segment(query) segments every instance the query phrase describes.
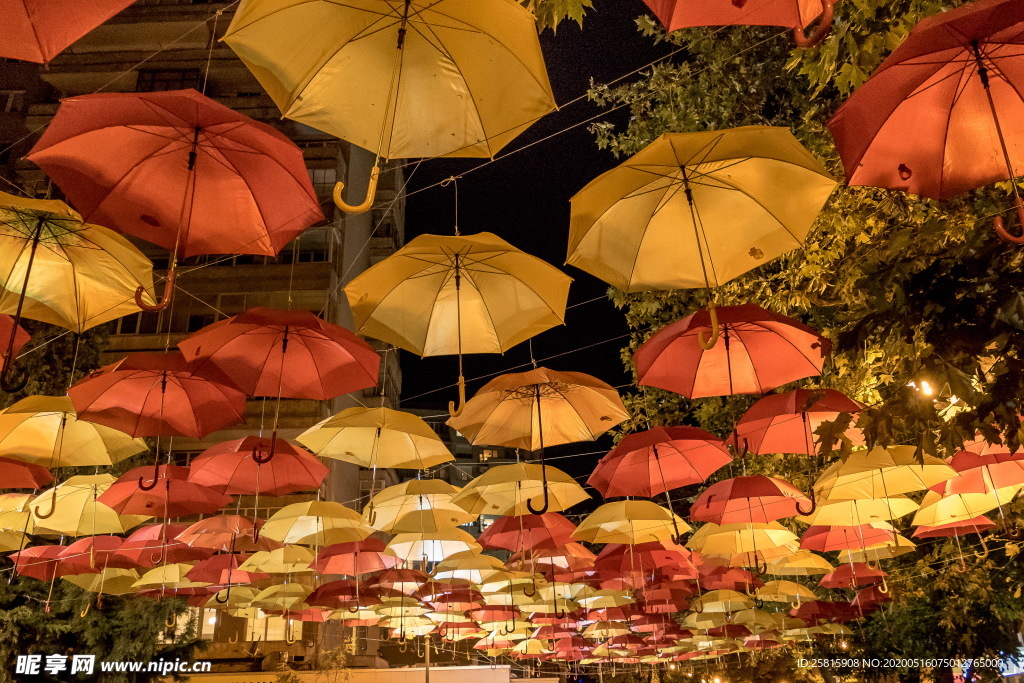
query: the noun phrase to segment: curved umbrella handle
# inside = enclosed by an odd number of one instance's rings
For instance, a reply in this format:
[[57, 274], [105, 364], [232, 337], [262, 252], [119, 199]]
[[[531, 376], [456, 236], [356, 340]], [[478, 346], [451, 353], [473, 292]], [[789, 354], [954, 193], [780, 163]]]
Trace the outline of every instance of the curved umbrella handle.
[[265, 457], [260, 455], [260, 451], [259, 444], [254, 445], [251, 455], [253, 460], [259, 465], [269, 463], [273, 458], [276, 452], [277, 430], [272, 431], [270, 447], [266, 456]]
[[215, 601], [220, 604], [226, 604], [230, 598], [231, 586], [229, 583], [224, 592], [224, 598], [225, 599], [221, 600], [219, 591], [214, 597]]
[[359, 214], [364, 213], [370, 209], [374, 203], [380, 171], [379, 165], [375, 164], [371, 171], [365, 199], [360, 205], [350, 205], [345, 202], [342, 196], [345, 185], [343, 182], [337, 182], [333, 191], [333, 200], [336, 206], [344, 212], [351, 214]]
[[466, 399], [465, 377], [460, 374], [458, 382], [459, 400], [457, 409], [455, 402], [451, 401], [449, 403], [449, 414], [453, 417], [459, 417], [462, 413], [465, 407]]
[[144, 491], [149, 491], [155, 488], [159, 480], [160, 472], [160, 464], [155, 464], [151, 483], [147, 485], [145, 482], [145, 478], [140, 476], [138, 482], [138, 487]]
[[228, 638], [227, 642], [231, 644], [237, 644], [239, 640], [239, 636], [238, 632], [235, 632]]
[[809, 497], [811, 504], [810, 509], [805, 511], [797, 502], [796, 511], [802, 516], [807, 516], [813, 514], [817, 508], [817, 504], [816, 495], [813, 486], [812, 486], [809, 492]]
[[138, 307], [144, 311], [151, 312], [157, 312], [165, 310], [171, 304], [174, 294], [174, 287], [176, 276], [176, 265], [172, 265], [166, 276], [164, 288], [160, 301], [155, 304], [149, 304], [142, 300], [147, 291], [140, 285], [135, 292], [135, 302]]
[[534, 508], [532, 499], [527, 499], [526, 506], [530, 513], [534, 515], [541, 515], [546, 513], [549, 508], [549, 491], [546, 482], [543, 488], [543, 502], [540, 508]]
[[1019, 197], [1014, 197], [1015, 206], [1019, 221], [1022, 227], [1022, 234], [1018, 236], [1010, 234], [1005, 228], [1002, 216], [996, 216], [993, 220], [993, 228], [999, 237], [1005, 242], [1016, 245], [1024, 245], [1024, 201]]
[[167, 628], [171, 628], [175, 627], [177, 623], [177, 619], [173, 612], [169, 612], [168, 616], [165, 620], [165, 625]]
[[889, 593], [890, 589], [887, 583], [887, 578], [883, 576], [882, 579], [882, 584], [878, 588], [879, 592], [885, 594]]
[[354, 614], [358, 613], [360, 609], [359, 605], [357, 605], [353, 608], [354, 607], [346, 607], [346, 609], [349, 613]]
[[79, 614], [80, 618], [84, 618], [87, 616], [91, 609], [92, 605], [92, 601], [88, 602], [85, 607]]
[[821, 0], [822, 12], [817, 26], [812, 35], [808, 36], [805, 34], [804, 29], [798, 28], [793, 29], [793, 39], [797, 46], [804, 48], [809, 48], [819, 45], [831, 31], [834, 15], [833, 0]]
[[699, 331], [697, 337], [699, 343], [702, 349], [707, 350], [711, 350], [716, 344], [720, 335], [720, 328], [716, 308], [713, 302], [709, 302], [708, 309], [712, 330], [710, 336], [706, 337], [703, 330]]
[[1005, 530], [1006, 535], [1013, 539], [1017, 539], [1020, 538], [1022, 533], [1020, 528], [1016, 526], [1008, 526]]
[[294, 637], [294, 626], [291, 626], [286, 622], [291, 621], [286, 619], [285, 635], [284, 639], [287, 645], [293, 645], [299, 640]]
[[45, 514], [41, 513], [38, 504], [34, 509], [35, 516], [40, 519], [47, 519], [53, 516], [56, 510], [57, 495], [56, 486], [53, 490], [51, 500], [51, 510]]
[[980, 559], [984, 559], [988, 558], [990, 551], [988, 546], [983, 536], [979, 534], [979, 539], [980, 539], [983, 550], [981, 553], [976, 552], [975, 556]]

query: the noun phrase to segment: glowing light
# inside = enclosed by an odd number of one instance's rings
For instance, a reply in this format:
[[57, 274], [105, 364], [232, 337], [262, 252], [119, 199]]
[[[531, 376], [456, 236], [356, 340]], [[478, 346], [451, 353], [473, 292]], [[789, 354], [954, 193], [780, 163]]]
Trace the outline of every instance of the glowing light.
[[840, 643], [840, 647], [845, 650], [848, 646], [847, 642], [844, 640], [843, 639]]
[[208, 618], [207, 623], [211, 625], [215, 625], [217, 620], [216, 616], [212, 616]]

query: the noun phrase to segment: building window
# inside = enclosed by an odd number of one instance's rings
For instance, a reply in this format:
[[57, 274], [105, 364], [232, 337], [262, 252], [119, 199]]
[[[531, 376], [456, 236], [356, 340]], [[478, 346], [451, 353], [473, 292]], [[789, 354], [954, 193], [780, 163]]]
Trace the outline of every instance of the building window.
[[318, 198], [322, 200], [332, 197], [333, 189], [337, 181], [337, 172], [336, 168], [317, 168], [308, 170], [311, 182]]
[[25, 90], [0, 90], [0, 112], [5, 113], [19, 113], [23, 111], [25, 106]]
[[183, 70], [140, 70], [136, 88], [137, 92], [153, 92], [178, 90], [191, 88], [199, 89], [202, 79], [202, 72], [197, 69], [185, 69]]
[[160, 324], [160, 313], [156, 312], [141, 312], [123, 317], [116, 321], [117, 326], [113, 334], [123, 335], [146, 334], [154, 334], [158, 333]]
[[485, 462], [493, 459], [497, 459], [501, 457], [501, 453], [498, 449], [490, 448], [480, 449], [479, 456], [479, 462]]
[[195, 314], [189, 315], [187, 325], [187, 332], [191, 333], [196, 332], [213, 323], [216, 322], [217, 316], [213, 313], [209, 313], [207, 314]]

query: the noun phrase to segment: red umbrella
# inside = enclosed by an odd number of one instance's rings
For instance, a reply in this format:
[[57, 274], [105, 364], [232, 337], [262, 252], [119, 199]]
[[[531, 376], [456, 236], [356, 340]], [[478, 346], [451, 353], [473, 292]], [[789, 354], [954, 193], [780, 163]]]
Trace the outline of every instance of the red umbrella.
[[244, 422], [245, 394], [233, 386], [224, 375], [209, 368], [200, 373], [177, 352], [165, 353], [135, 353], [93, 372], [70, 388], [68, 392], [80, 419], [104, 425], [135, 436], [186, 436], [198, 439], [227, 426]]
[[162, 303], [154, 308], [159, 310], [169, 305], [177, 259], [200, 254], [256, 254], [273, 256], [307, 227], [324, 218], [304, 162], [302, 151], [278, 130], [236, 112], [192, 90], [162, 92], [93, 94], [64, 99], [50, 124], [28, 157], [45, 170], [86, 220], [111, 227], [173, 251]]
[[254, 436], [220, 443], [209, 448], [192, 460], [188, 477], [189, 482], [235, 495], [254, 495], [262, 493], [274, 496], [318, 489], [329, 473], [329, 468], [306, 450], [296, 447], [282, 439], [278, 439], [275, 447], [276, 457], [272, 462], [262, 463], [257, 461], [258, 454], [270, 450], [270, 439]]
[[724, 589], [740, 591], [749, 591], [763, 585], [763, 581], [746, 569], [721, 566], [709, 564], [699, 566], [700, 573], [699, 584], [705, 590], [713, 590]]
[[254, 308], [203, 328], [178, 344], [186, 359], [197, 361], [200, 367], [213, 365], [232, 378], [233, 383], [251, 396], [328, 400], [344, 394], [377, 385], [380, 357], [365, 341], [347, 329], [328, 323], [310, 312]]
[[337, 574], [355, 576], [381, 571], [395, 567], [401, 562], [398, 557], [383, 553], [387, 545], [381, 540], [371, 537], [360, 541], [336, 544], [325, 547], [310, 566], [319, 574]]
[[608, 544], [601, 550], [594, 563], [596, 569], [601, 572], [634, 573], [640, 572], [648, 574], [657, 571], [670, 571], [677, 575], [695, 578], [698, 574], [697, 568], [690, 561], [690, 551], [683, 547], [670, 542], [648, 542], [633, 545], [623, 544]]
[[347, 609], [354, 613], [361, 608], [365, 608], [382, 603], [373, 590], [362, 590], [357, 582], [349, 580], [338, 580], [325, 583], [313, 590], [304, 601], [311, 606], [333, 609]]
[[133, 0], [90, 0], [86, 2], [58, 3], [47, 0], [3, 0], [0, 4], [0, 16], [4, 17], [4, 34], [0, 44], [0, 57], [46, 64], [71, 44], [133, 3]]
[[[1019, 0], [977, 0], [918, 22], [904, 41], [836, 113], [828, 125], [839, 149], [849, 185], [867, 185], [902, 190], [937, 199], [946, 199], [972, 189], [998, 181], [1012, 179], [1024, 172], [1024, 130], [1013, 123], [1024, 117], [1023, 33], [1024, 3]], [[1011, 183], [1018, 212], [1024, 219], [1024, 204], [1015, 183]], [[1015, 242], [1024, 243], [1024, 238], [1012, 238]]]
[[183, 523], [177, 524], [152, 524], [141, 527], [128, 536], [121, 547], [111, 555], [107, 562], [107, 567], [128, 569], [139, 568], [151, 568], [164, 563], [168, 564], [198, 561], [210, 556], [214, 550], [204, 548], [192, 547], [180, 541], [174, 540], [175, 536], [185, 529], [188, 525]]
[[[829, 33], [833, 16], [833, 0], [643, 0], [669, 32], [688, 27], [749, 25], [768, 26], [779, 26], [792, 28], [794, 41], [802, 47], [809, 47], [819, 44]], [[805, 34], [804, 29], [821, 15], [821, 20], [810, 37]]]
[[18, 575], [32, 577], [44, 581], [49, 581], [53, 579], [58, 569], [61, 554], [67, 547], [62, 545], [41, 545], [29, 547], [21, 551], [13, 553], [7, 556], [15, 563], [15, 570]]
[[790, 483], [777, 478], [760, 475], [735, 477], [718, 482], [708, 487], [697, 497], [690, 510], [691, 520], [720, 524], [741, 523], [761, 523], [774, 521], [786, 517], [810, 514], [812, 503], [810, 499]]
[[961, 474], [956, 478], [957, 490], [965, 492], [969, 490], [980, 492], [993, 489], [1024, 485], [1024, 451], [1013, 453], [993, 453], [982, 455], [967, 451], [957, 451], [949, 461], [951, 466]]
[[731, 458], [721, 440], [696, 427], [658, 427], [625, 436], [614, 449], [602, 458], [587, 481], [606, 498], [620, 496], [638, 496], [651, 497], [675, 488], [703, 482], [713, 473], [730, 462]]
[[831, 572], [822, 577], [819, 582], [820, 586], [828, 588], [847, 588], [883, 582], [888, 573], [864, 563], [855, 562], [841, 565]]
[[62, 550], [58, 557], [59, 563], [57, 570], [57, 576], [94, 573], [101, 573], [108, 564], [109, 559], [121, 548], [124, 540], [116, 536], [103, 535], [85, 537], [77, 540]]
[[158, 475], [155, 481], [149, 481], [152, 473], [148, 467], [133, 468], [124, 474], [96, 499], [121, 514], [147, 515], [161, 518], [213, 513], [232, 501], [232, 497], [206, 487], [189, 481], [190, 467], [174, 465], [157, 466]]
[[916, 528], [911, 537], [918, 538], [935, 538], [960, 536], [970, 534], [977, 534], [994, 529], [999, 525], [983, 515], [969, 519], [956, 521], [934, 526], [923, 525]]
[[795, 380], [819, 374], [832, 344], [811, 328], [794, 319], [771, 312], [752, 304], [717, 308], [722, 338], [708, 351], [701, 347], [699, 336], [713, 329], [707, 309], [702, 309], [661, 329], [638, 348], [633, 357], [640, 384], [672, 391], [688, 398], [742, 394], [760, 394]]
[[810, 526], [801, 537], [800, 549], [822, 552], [838, 551], [853, 549], [862, 549], [872, 546], [896, 542], [898, 534], [892, 526], [885, 522], [877, 522], [861, 525], [839, 526]]
[[430, 577], [422, 571], [411, 569], [389, 569], [370, 575], [363, 583], [372, 588], [381, 588], [394, 590], [406, 595], [412, 595], [424, 584], [430, 582]]
[[[20, 325], [15, 325], [12, 317], [8, 315], [0, 315], [0, 339], [7, 340], [10, 344], [10, 352], [14, 357], [18, 354], [31, 337]], [[8, 350], [6, 343], [4, 346], [0, 346], [0, 358], [6, 361]]]
[[813, 455], [818, 452], [817, 445], [819, 438], [815, 432], [823, 423], [833, 421], [845, 413], [855, 413], [864, 408], [864, 404], [850, 399], [838, 391], [830, 389], [813, 390], [797, 389], [792, 391], [766, 396], [750, 407], [736, 425], [733, 437], [735, 443], [742, 443], [745, 450], [756, 454], [787, 453]]
[[285, 545], [261, 536], [258, 541], [254, 541], [255, 531], [263, 525], [264, 520], [236, 515], [220, 514], [201, 520], [187, 527], [174, 538], [190, 546], [228, 552], [258, 550], [271, 550]]
[[499, 517], [476, 539], [486, 549], [500, 549], [515, 552], [525, 549], [554, 549], [570, 542], [572, 534], [577, 526], [559, 513], [548, 512], [540, 515], [530, 515]]
[[53, 482], [53, 477], [45, 467], [8, 458], [0, 457], [0, 481], [3, 489], [40, 489]]
[[269, 578], [269, 574], [258, 572], [253, 572], [239, 569], [240, 565], [252, 555], [243, 553], [225, 553], [213, 555], [198, 562], [185, 574], [185, 578], [191, 581], [221, 585], [234, 584], [246, 584]]

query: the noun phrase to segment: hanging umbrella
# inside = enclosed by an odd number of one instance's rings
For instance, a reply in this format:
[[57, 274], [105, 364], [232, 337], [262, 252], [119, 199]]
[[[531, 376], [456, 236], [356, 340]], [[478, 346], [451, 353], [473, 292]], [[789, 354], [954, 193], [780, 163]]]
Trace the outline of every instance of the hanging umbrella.
[[19, 576], [27, 576], [44, 581], [50, 581], [54, 578], [58, 568], [61, 554], [67, 547], [62, 545], [38, 545], [13, 553], [8, 556], [15, 565], [14, 570]]
[[144, 488], [139, 484], [146, 481], [151, 473], [148, 467], [134, 468], [122, 475], [101, 494], [97, 500], [113, 509], [120, 514], [138, 514], [164, 518], [213, 513], [233, 500], [230, 496], [189, 481], [189, 467], [168, 464], [158, 468], [158, 475], [155, 481], [148, 482], [157, 485]]
[[983, 491], [959, 490], [954, 487], [957, 480], [954, 479], [931, 488], [925, 495], [921, 502], [920, 507], [911, 522], [912, 526], [936, 526], [947, 523], [972, 519], [993, 510], [1000, 509], [1012, 501], [1021, 487], [988, 488]]
[[439, 562], [445, 558], [460, 552], [471, 551], [479, 552], [483, 549], [469, 533], [457, 528], [453, 528], [436, 532], [418, 533], [404, 533], [396, 534], [388, 544], [386, 552], [393, 555], [406, 562], [411, 562], [424, 559], [429, 562]]
[[573, 534], [573, 540], [594, 543], [618, 543], [635, 544], [649, 542], [672, 541], [680, 544], [682, 534], [692, 530], [685, 521], [667, 509], [649, 501], [637, 500], [628, 500], [603, 504], [583, 520]]
[[144, 441], [106, 426], [78, 419], [70, 398], [63, 396], [36, 396], [27, 397], [0, 411], [0, 453], [5, 457], [53, 468], [64, 466], [107, 466], [148, 450]]
[[0, 6], [0, 13], [5, 19], [5, 28], [3, 40], [0, 44], [0, 57], [46, 64], [66, 48], [83, 36], [132, 4], [132, 0], [96, 0], [68, 5], [56, 5], [45, 0], [5, 0]]
[[89, 592], [112, 595], [124, 595], [135, 592], [135, 584], [140, 575], [134, 570], [114, 568], [106, 568], [99, 572], [65, 576], [61, 578]]
[[785, 602], [796, 603], [809, 600], [816, 600], [817, 597], [813, 590], [801, 584], [784, 580], [774, 580], [766, 583], [755, 591], [755, 597], [759, 600], [766, 602]]
[[616, 390], [608, 384], [583, 373], [554, 371], [536, 367], [528, 372], [504, 374], [488, 382], [465, 406], [463, 411], [447, 423], [475, 444], [486, 444], [528, 449], [539, 454], [543, 487], [543, 501], [538, 507], [528, 500], [527, 507], [532, 514], [542, 514], [550, 508], [544, 447], [594, 439], [626, 419], [628, 415]]
[[290, 544], [325, 546], [337, 543], [360, 541], [369, 536], [373, 530], [363, 524], [362, 518], [357, 512], [337, 502], [314, 500], [287, 505], [273, 514], [263, 527], [262, 533], [268, 538]]
[[256, 552], [239, 565], [239, 569], [251, 572], [258, 572], [268, 574], [281, 574], [308, 573], [314, 571], [309, 567], [314, 560], [315, 556], [312, 550], [301, 546], [286, 546], [276, 549]]
[[275, 496], [318, 489], [329, 473], [329, 469], [305, 450], [294, 446], [281, 438], [273, 448], [276, 454], [272, 462], [257, 462], [256, 457], [261, 453], [269, 452], [271, 447], [268, 439], [254, 436], [244, 438], [220, 443], [205, 450], [191, 461], [187, 479], [191, 483], [235, 495], [253, 495], [264, 494]]
[[99, 536], [86, 536], [72, 543], [60, 552], [57, 573], [59, 577], [76, 574], [101, 573], [108, 565], [109, 559], [119, 550], [124, 540], [116, 536], [101, 535]]
[[[946, 199], [975, 188], [1003, 180], [1013, 180], [1024, 171], [1024, 138], [1014, 124], [1024, 113], [1024, 99], [1021, 94], [1020, 68], [1022, 61], [1024, 6], [1017, 0], [979, 0], [921, 21], [843, 106], [828, 123], [843, 161], [848, 183], [898, 189], [937, 199]], [[1024, 218], [1024, 203], [1016, 183], [1010, 182], [1018, 214]], [[1022, 244], [1024, 237], [1010, 237], [999, 220], [997, 231], [1004, 238]]]
[[633, 574], [649, 576], [656, 572], [671, 573], [675, 576], [684, 576], [688, 578], [697, 578], [698, 572], [692, 561], [692, 553], [684, 548], [669, 541], [664, 540], [631, 544], [608, 543], [602, 550], [593, 564], [599, 572], [610, 572], [618, 574]]
[[451, 501], [460, 489], [442, 480], [422, 480], [416, 479], [386, 488], [374, 495], [364, 512], [363, 518], [368, 525], [378, 530], [393, 534], [405, 533], [435, 532], [457, 527], [474, 521], [476, 517]]
[[438, 581], [467, 581], [477, 585], [495, 572], [504, 572], [504, 565], [502, 561], [492, 556], [479, 554], [479, 551], [469, 551], [448, 556], [435, 566], [432, 575]]
[[763, 585], [763, 581], [746, 569], [718, 565], [710, 563], [704, 563], [699, 566], [700, 574], [698, 581], [700, 587], [707, 590], [722, 589], [742, 590], [748, 592], [752, 589]]
[[752, 475], [731, 478], [717, 482], [704, 490], [695, 500], [690, 510], [690, 520], [721, 524], [749, 522], [769, 522], [799, 514], [808, 514], [813, 510], [811, 500], [790, 483], [777, 478], [760, 475]]
[[815, 511], [807, 516], [801, 516], [797, 520], [810, 525], [835, 526], [853, 525], [857, 526], [874, 522], [895, 520], [918, 510], [918, 503], [902, 494], [895, 494], [887, 497], [843, 499], [837, 500], [818, 498]]
[[737, 423], [732, 437], [735, 443], [756, 454], [789, 453], [813, 455], [818, 452], [819, 436], [815, 433], [823, 423], [834, 421], [843, 414], [853, 414], [864, 408], [864, 404], [853, 400], [833, 389], [797, 389], [791, 391], [765, 396], [749, 408]]
[[915, 538], [935, 538], [950, 537], [971, 534], [977, 534], [997, 528], [997, 524], [983, 515], [980, 515], [971, 519], [957, 520], [934, 526], [922, 525], [917, 527], [912, 535]]
[[187, 527], [176, 535], [174, 539], [190, 546], [228, 552], [251, 549], [255, 546], [258, 528], [264, 524], [262, 520], [236, 515], [220, 514], [203, 519]]
[[[801, 47], [812, 47], [821, 43], [830, 31], [833, 17], [833, 0], [706, 0], [702, 1], [684, 0], [643, 0], [669, 33], [687, 27], [748, 25], [767, 26], [780, 26], [792, 29], [793, 41]], [[805, 33], [805, 29], [820, 16], [820, 20], [810, 36]]]
[[13, 318], [7, 315], [0, 315], [0, 339], [13, 340], [9, 354], [6, 347], [0, 348], [0, 353], [5, 359], [9, 355], [16, 357], [32, 336], [19, 325], [15, 325]]
[[[111, 475], [77, 475], [70, 477], [49, 491], [43, 492], [32, 501], [32, 508], [35, 519], [35, 533], [53, 535], [86, 536], [101, 534], [120, 534], [151, 517], [147, 515], [120, 515], [113, 509], [98, 501], [99, 496], [115, 481]], [[51, 507], [46, 514], [41, 511], [43, 503], [48, 503]]]
[[878, 498], [925, 489], [957, 476], [957, 471], [940, 459], [924, 454], [918, 456], [915, 448], [911, 446], [888, 446], [854, 451], [825, 470], [815, 483], [814, 489], [818, 496], [832, 500], [855, 498]]
[[548, 512], [541, 515], [527, 515], [499, 517], [482, 532], [477, 540], [486, 549], [500, 549], [514, 552], [524, 549], [556, 548], [563, 545], [571, 540], [571, 535], [576, 528], [575, 524], [557, 512]]
[[10, 375], [19, 326], [23, 317], [63, 327], [77, 334], [101, 324], [138, 311], [132, 298], [137, 289], [140, 302], [153, 302], [152, 264], [135, 246], [109, 229], [84, 223], [80, 215], [62, 201], [27, 199], [0, 192], [0, 313], [14, 313], [13, 328], [4, 341], [4, 363], [0, 378], [3, 388], [10, 393], [21, 390], [26, 380], [15, 382]]
[[[472, 514], [513, 515], [537, 514], [548, 511], [562, 511], [589, 498], [580, 485], [569, 475], [553, 467], [548, 467], [545, 472], [540, 465], [524, 463], [494, 466], [466, 484], [452, 501]], [[538, 496], [545, 496], [545, 511], [530, 508], [531, 501]]]
[[852, 549], [862, 549], [872, 546], [895, 542], [898, 536], [896, 529], [886, 521], [877, 521], [859, 525], [810, 526], [801, 537], [800, 548], [821, 552], [838, 551]]
[[192, 547], [174, 538], [189, 526], [183, 523], [177, 524], [160, 523], [140, 527], [127, 537], [122, 545], [108, 560], [108, 566], [130, 569], [150, 568], [165, 563], [182, 563], [199, 561], [212, 555], [213, 549]]
[[473, 353], [500, 353], [550, 328], [564, 323], [565, 308], [571, 279], [553, 266], [520, 250], [490, 232], [467, 236], [419, 235], [394, 254], [360, 274], [344, 287], [359, 333], [423, 356], [457, 355], [459, 371], [459, 406], [449, 405], [453, 416], [460, 413], [466, 397], [462, 355]]
[[318, 574], [341, 574], [351, 576], [357, 576], [394, 567], [399, 563], [398, 558], [384, 553], [386, 545], [382, 540], [371, 537], [361, 541], [333, 544], [322, 549], [311, 566]]
[[511, 0], [458, 0], [390, 2], [386, 0], [359, 0], [341, 5], [325, 1], [276, 0], [272, 2], [243, 2], [237, 10], [224, 39], [250, 69], [285, 116], [377, 153], [366, 199], [359, 207], [341, 202], [342, 184], [335, 189], [335, 200], [344, 211], [365, 212], [373, 203], [380, 158], [455, 156], [491, 158], [529, 125], [555, 108], [532, 13]]
[[[687, 547], [701, 552], [705, 559], [709, 556], [751, 555], [749, 559], [759, 563], [770, 555], [777, 557], [790, 553], [789, 548], [796, 548], [798, 539], [794, 534], [777, 522], [766, 523], [732, 523], [726, 524], [706, 523], [697, 530], [686, 543]], [[770, 553], [781, 549], [784, 553]]]
[[995, 453], [980, 455], [967, 451], [957, 451], [948, 462], [959, 475], [951, 485], [958, 491], [973, 491], [978, 492], [1015, 486], [1024, 486], [1024, 452], [1011, 453]]
[[877, 568], [872, 567], [868, 564], [855, 562], [841, 565], [824, 576], [819, 583], [822, 587], [831, 588], [846, 588], [881, 583], [888, 574]]
[[[794, 319], [771, 312], [752, 304], [719, 308], [715, 323], [705, 308], [662, 328], [639, 347], [633, 357], [640, 385], [657, 387], [691, 398], [740, 394], [762, 394], [774, 388], [801, 378], [819, 375], [832, 344], [811, 328]], [[720, 329], [723, 342], [705, 349], [699, 340], [712, 328]]]
[[711, 336], [700, 344], [710, 350], [718, 337], [718, 324], [711, 289], [801, 246], [814, 220], [836, 185], [819, 162], [802, 146], [787, 128], [751, 126], [733, 129], [692, 133], [666, 133], [622, 164], [595, 179], [573, 197], [567, 262], [580, 268], [626, 292], [688, 288], [708, 289]]
[[38, 489], [53, 482], [53, 477], [45, 467], [9, 458], [0, 457], [0, 489]]
[[836, 568], [823, 557], [807, 550], [799, 550], [779, 558], [769, 558], [765, 565], [766, 573], [781, 576], [810, 576], [823, 575], [833, 571]]
[[228, 552], [214, 555], [198, 562], [185, 572], [185, 578], [190, 581], [222, 585], [250, 584], [270, 578], [268, 573], [251, 568], [243, 568], [243, 564], [255, 555], [243, 553]]
[[844, 549], [838, 555], [838, 562], [877, 562], [883, 559], [890, 559], [913, 551], [917, 548], [915, 543], [895, 532], [888, 541], [864, 547]]

